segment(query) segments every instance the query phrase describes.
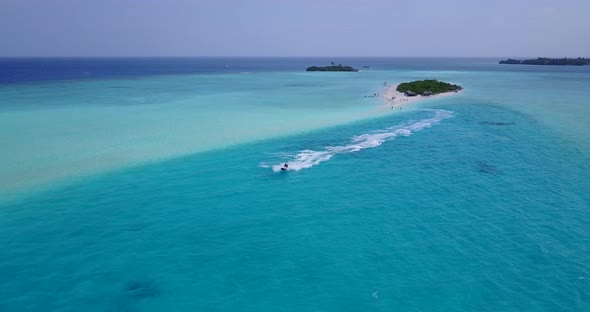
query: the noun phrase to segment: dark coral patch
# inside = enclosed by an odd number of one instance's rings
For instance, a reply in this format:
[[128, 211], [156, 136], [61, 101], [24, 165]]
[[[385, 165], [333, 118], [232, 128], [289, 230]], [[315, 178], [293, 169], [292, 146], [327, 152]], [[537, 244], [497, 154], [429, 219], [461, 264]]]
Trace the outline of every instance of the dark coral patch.
[[155, 282], [148, 280], [135, 280], [126, 283], [124, 288], [128, 295], [138, 298], [151, 298], [156, 297], [161, 293], [160, 289]]
[[487, 125], [504, 126], [513, 125], [516, 123], [510, 122], [496, 122], [488, 121], [484, 121], [479, 123], [483, 125]]
[[475, 161], [476, 164], [479, 172], [490, 174], [493, 174], [498, 172], [498, 171], [497, 167], [494, 166], [487, 163], [487, 162], [480, 160]]

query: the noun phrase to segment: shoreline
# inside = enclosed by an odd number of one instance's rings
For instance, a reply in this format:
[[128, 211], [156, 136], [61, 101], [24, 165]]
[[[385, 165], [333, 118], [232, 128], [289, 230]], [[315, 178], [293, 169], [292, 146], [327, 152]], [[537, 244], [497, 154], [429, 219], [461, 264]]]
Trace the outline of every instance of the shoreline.
[[399, 84], [391, 84], [381, 90], [380, 97], [385, 104], [392, 109], [398, 108], [399, 109], [409, 104], [429, 99], [446, 97], [459, 94], [463, 91], [455, 92], [447, 92], [429, 96], [415, 95], [417, 96], [407, 96], [403, 93], [396, 90]]

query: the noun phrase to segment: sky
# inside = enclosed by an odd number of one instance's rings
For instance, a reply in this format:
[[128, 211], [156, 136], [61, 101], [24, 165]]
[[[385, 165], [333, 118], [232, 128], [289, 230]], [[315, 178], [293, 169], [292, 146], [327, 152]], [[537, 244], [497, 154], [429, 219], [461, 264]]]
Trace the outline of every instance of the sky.
[[590, 0], [291, 0], [25, 0], [0, 0], [0, 56], [282, 56], [384, 56], [501, 57], [536, 56], [559, 57], [590, 57]]

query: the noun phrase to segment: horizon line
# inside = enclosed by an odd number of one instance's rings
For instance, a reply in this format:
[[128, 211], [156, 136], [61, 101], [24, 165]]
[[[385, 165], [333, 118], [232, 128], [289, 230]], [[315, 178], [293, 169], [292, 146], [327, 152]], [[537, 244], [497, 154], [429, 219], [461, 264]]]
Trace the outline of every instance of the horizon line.
[[102, 56], [98, 55], [54, 55], [50, 56], [36, 55], [19, 56], [13, 55], [0, 55], [0, 58], [539, 58], [587, 58], [584, 56], [377, 56], [373, 55], [365, 56], [360, 55], [336, 56], [316, 56], [312, 55], [296, 56], [249, 55], [225, 55], [221, 56], [207, 55], [168, 55], [164, 56], [160, 55], [134, 55], [128, 56], [106, 55]]

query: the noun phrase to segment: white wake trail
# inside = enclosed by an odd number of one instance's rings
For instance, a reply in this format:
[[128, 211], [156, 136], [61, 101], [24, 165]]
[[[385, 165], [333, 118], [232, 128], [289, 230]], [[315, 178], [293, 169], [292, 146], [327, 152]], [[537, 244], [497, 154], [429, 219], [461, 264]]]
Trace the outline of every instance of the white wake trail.
[[[394, 139], [399, 136], [409, 136], [413, 133], [430, 127], [441, 122], [443, 120], [452, 117], [453, 112], [440, 109], [424, 109], [427, 111], [435, 113], [433, 117], [409, 123], [398, 125], [385, 129], [352, 137], [350, 144], [342, 146], [326, 146], [324, 150], [316, 151], [308, 149], [299, 151], [296, 155], [292, 156], [290, 160], [286, 162], [289, 170], [299, 171], [298, 170], [310, 168], [330, 159], [337, 154], [355, 152], [365, 149], [379, 146], [385, 142]], [[271, 167], [273, 171], [277, 172], [281, 171], [283, 163], [270, 166], [261, 163], [261, 167]]]

